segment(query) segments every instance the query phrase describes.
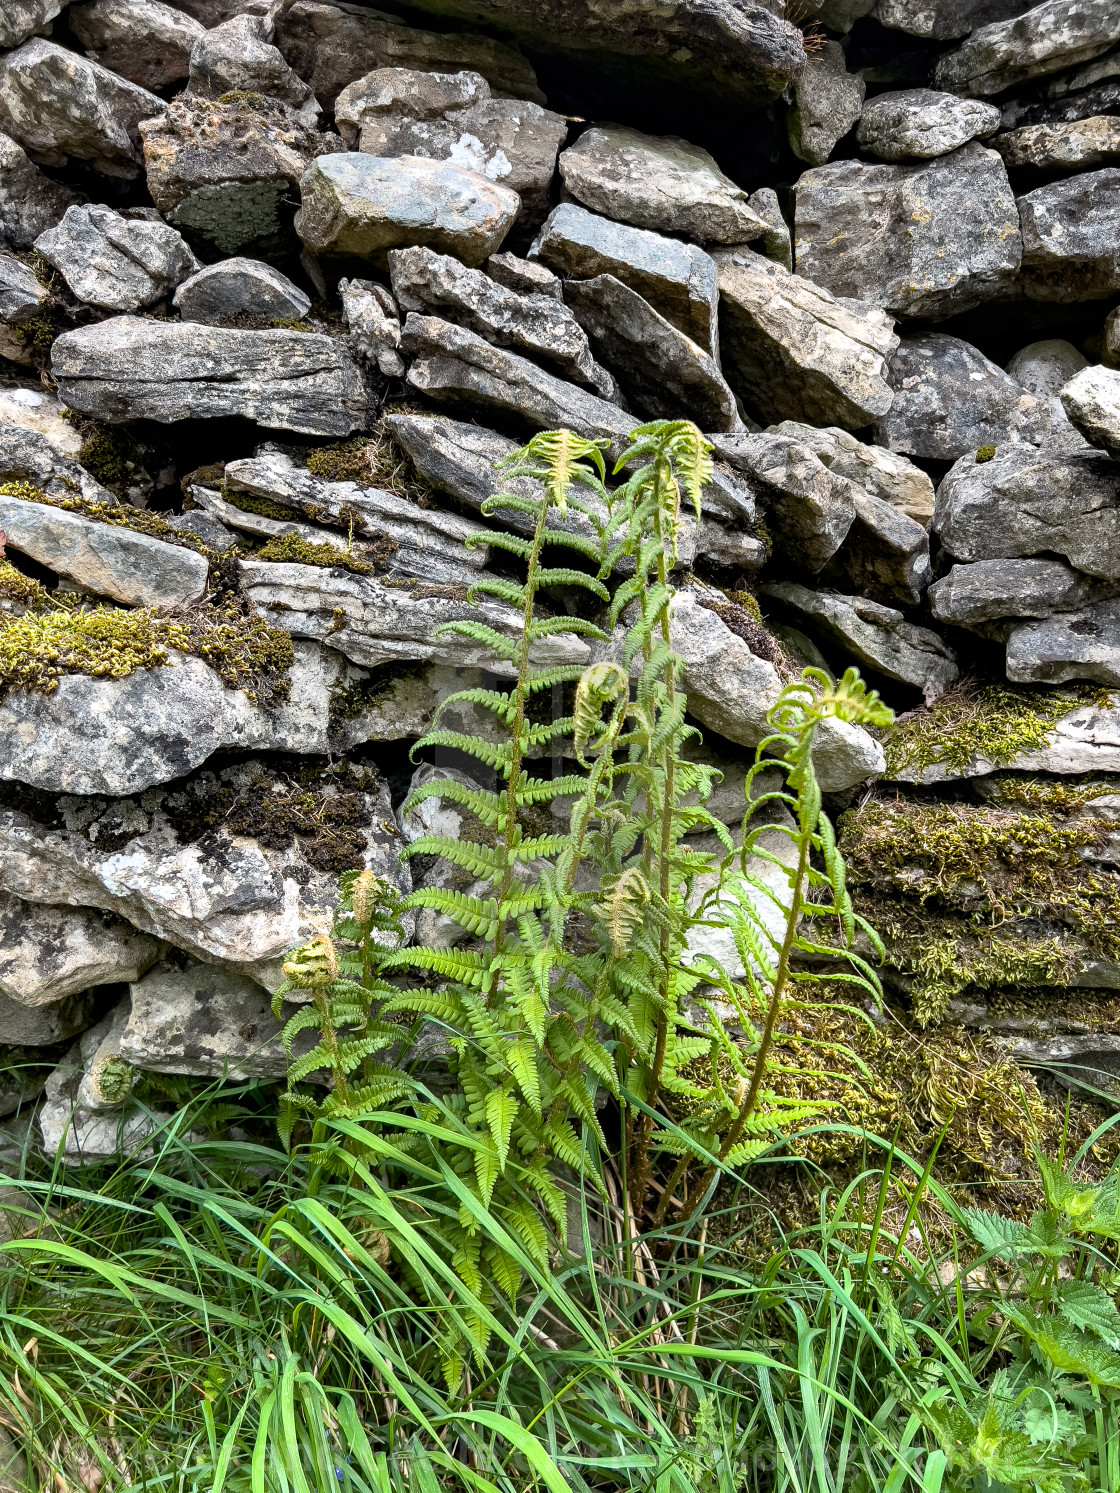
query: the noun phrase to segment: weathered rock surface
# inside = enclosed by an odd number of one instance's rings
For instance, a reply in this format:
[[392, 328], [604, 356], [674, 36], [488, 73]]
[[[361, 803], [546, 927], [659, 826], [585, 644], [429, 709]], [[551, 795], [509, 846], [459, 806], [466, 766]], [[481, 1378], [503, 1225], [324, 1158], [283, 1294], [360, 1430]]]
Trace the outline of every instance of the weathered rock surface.
[[161, 222], [126, 218], [106, 206], [71, 206], [59, 224], [38, 237], [35, 246], [39, 253], [58, 270], [75, 296], [86, 303], [117, 312], [131, 312], [154, 303], [202, 267], [177, 230]]
[[270, 16], [248, 14], [235, 17], [199, 35], [192, 48], [189, 59], [190, 93], [215, 99], [232, 92], [264, 94], [290, 105], [307, 125], [313, 127], [318, 123], [320, 112], [317, 100], [308, 84], [295, 73], [278, 49], [271, 44], [274, 28]]
[[749, 204], [754, 212], [768, 225], [766, 231], [755, 243], [754, 248], [766, 257], [775, 261], [788, 271], [793, 272], [793, 243], [791, 229], [782, 211], [777, 194], [773, 188], [759, 188], [749, 196]]
[[218, 325], [244, 317], [261, 320], [288, 318], [299, 319], [306, 315], [311, 306], [310, 298], [286, 276], [272, 266], [257, 260], [239, 257], [220, 261], [200, 269], [180, 284], [173, 300], [183, 320]]
[[995, 559], [955, 565], [929, 588], [928, 598], [932, 616], [945, 623], [973, 629], [1005, 618], [1046, 617], [1056, 612], [1076, 611], [1114, 591], [1114, 583], [1094, 581], [1080, 574], [1061, 561], [1046, 559]]
[[748, 251], [719, 253], [716, 257], [721, 301], [721, 342], [726, 378], [749, 406], [768, 420], [794, 419], [861, 429], [889, 410], [893, 397], [886, 375], [886, 361], [899, 343], [890, 318], [874, 306], [837, 297], [800, 274], [790, 275], [779, 264]]
[[525, 296], [504, 288], [482, 271], [466, 267], [455, 258], [418, 247], [389, 251], [389, 267], [395, 299], [404, 312], [431, 312], [452, 320], [499, 346], [514, 347], [552, 366], [560, 375], [590, 387], [606, 398], [614, 393], [614, 380], [594, 359], [586, 332], [569, 307], [549, 296]]
[[30, 1007], [48, 1006], [99, 985], [137, 979], [164, 952], [164, 944], [107, 914], [83, 908], [36, 906], [0, 891], [0, 997]]
[[368, 366], [388, 378], [403, 377], [407, 367], [399, 351], [401, 336], [399, 307], [389, 290], [373, 281], [342, 278], [338, 284], [343, 313], [349, 332], [353, 349]]
[[1120, 458], [1120, 372], [1096, 364], [1082, 369], [1060, 391], [1060, 400], [1069, 420], [1091, 445], [1109, 452], [1114, 457]]
[[101, 1064], [119, 1056], [120, 1038], [127, 1020], [128, 1004], [125, 1000], [82, 1036], [46, 1081], [42, 1102], [36, 1116], [46, 1155], [64, 1163], [88, 1165], [113, 1156], [139, 1153], [158, 1125], [170, 1116], [141, 1112], [133, 1105], [107, 1103], [95, 1080]]
[[1068, 80], [1078, 78], [1076, 73], [1052, 82], [1041, 99], [1012, 99], [1003, 104], [1003, 127], [1008, 130], [1031, 124], [1056, 124], [1072, 122], [1113, 112], [1120, 103], [1120, 76], [1116, 75], [1115, 56], [1102, 58], [1081, 71], [1086, 72], [1092, 68], [1108, 69], [1114, 74], [1094, 86], [1088, 86], [1066, 93], [1063, 86]]
[[912, 607], [920, 604], [930, 579], [929, 539], [926, 527], [887, 501], [853, 482], [854, 520], [838, 551], [821, 573], [821, 580], [830, 587], [852, 590], [888, 607]]
[[1120, 168], [1108, 168], [1049, 183], [1019, 198], [1023, 248], [1022, 289], [1028, 297], [1041, 301], [1070, 302], [1103, 298], [1120, 290], [1120, 253], [1118, 231], [1120, 224]]
[[837, 41], [825, 40], [810, 56], [793, 85], [794, 105], [787, 118], [790, 143], [795, 155], [814, 166], [828, 160], [834, 147], [860, 118], [866, 89], [863, 77], [847, 72], [845, 52]]
[[1010, 169], [1029, 167], [1044, 170], [1107, 165], [1120, 159], [1120, 119], [1108, 116], [1094, 116], [1076, 122], [1028, 125], [995, 137], [991, 143]]
[[61, 10], [64, 0], [7, 0], [3, 15], [0, 15], [0, 48], [15, 48], [56, 17]]
[[[269, 997], [256, 982], [236, 972], [211, 965], [191, 964], [181, 970], [164, 963], [130, 985], [130, 1012], [119, 1042], [119, 1056], [141, 1070], [235, 1079], [284, 1077], [289, 1061], [280, 1037], [283, 1025], [271, 1012]], [[286, 1021], [294, 1012], [294, 1006], [282, 1012]]]
[[572, 203], [562, 203], [551, 212], [531, 249], [530, 256], [569, 279], [586, 280], [608, 273], [645, 298], [658, 312], [713, 356], [718, 356], [718, 315], [719, 291], [714, 261], [700, 246], [609, 220]]
[[162, 99], [99, 65], [51, 42], [35, 38], [0, 58], [0, 129], [24, 147], [40, 165], [61, 167], [71, 158], [87, 162], [108, 176], [129, 177], [137, 175], [142, 161], [138, 124], [163, 113], [166, 107]]
[[1006, 365], [1007, 374], [1037, 398], [1046, 400], [1050, 411], [1050, 431], [1044, 443], [1050, 449], [1078, 450], [1088, 443], [1069, 421], [1060, 398], [1060, 391], [1075, 375], [1088, 365], [1087, 359], [1070, 343], [1062, 339], [1044, 339], [1021, 348]]
[[1050, 432], [1049, 405], [1037, 399], [969, 343], [941, 333], [926, 333], [903, 339], [890, 360], [889, 378], [895, 394], [890, 409], [876, 423], [876, 438], [890, 449], [923, 459], [954, 460], [989, 444], [999, 449], [1015, 443], [1041, 444]]
[[654, 137], [626, 127], [611, 125], [591, 128], [560, 156], [560, 170], [566, 189], [582, 204], [596, 213], [637, 227], [687, 235], [702, 243], [737, 244], [761, 236], [766, 226], [747, 205], [747, 193], [724, 175], [708, 152], [677, 137]]
[[101, 523], [50, 505], [0, 495], [0, 528], [7, 534], [7, 543], [57, 573], [94, 592], [131, 605], [171, 607], [199, 599], [205, 590], [208, 572], [207, 561], [196, 552], [122, 527]]
[[902, 316], [942, 319], [1014, 290], [1022, 253], [1018, 212], [1000, 155], [972, 141], [947, 155], [915, 164], [868, 164], [858, 161], [835, 161], [802, 174], [795, 190], [795, 246], [797, 271], [838, 296], [858, 297]]
[[650, 418], [691, 418], [702, 430], [719, 432], [737, 429], [742, 425], [733, 394], [715, 360], [700, 346], [659, 313], [638, 292], [608, 273], [585, 281], [568, 281], [565, 297], [601, 360], [615, 372], [632, 407]]
[[384, 263], [388, 249], [418, 245], [454, 253], [468, 265], [478, 265], [500, 247], [521, 208], [517, 194], [473, 171], [451, 163], [412, 157], [396, 160], [346, 152], [315, 160], [300, 182], [302, 205], [296, 219], [296, 230], [309, 249], [318, 254], [358, 256]]
[[77, 194], [68, 187], [55, 182], [38, 170], [21, 146], [6, 134], [0, 133], [0, 245], [15, 249], [29, 249], [39, 235], [56, 224], [69, 206], [78, 200]]
[[1089, 680], [1107, 686], [1120, 685], [1120, 599], [1111, 599], [1096, 603], [1080, 611], [1056, 613], [1045, 619], [1023, 623], [1011, 628], [1007, 641], [1006, 664], [1008, 678], [1014, 682], [1060, 683], [1072, 680]]
[[932, 703], [960, 676], [955, 654], [934, 631], [906, 621], [902, 612], [863, 597], [813, 591], [794, 583], [782, 582], [765, 585], [764, 595], [780, 604], [800, 625], [867, 670], [922, 691], [927, 703]]
[[715, 438], [714, 451], [733, 467], [759, 482], [769, 499], [767, 521], [779, 551], [794, 564], [817, 572], [837, 553], [856, 517], [856, 488], [846, 477], [832, 472], [808, 447], [786, 436], [774, 434], [747, 434]]
[[911, 89], [877, 95], [863, 107], [856, 137], [861, 148], [884, 161], [931, 158], [946, 155], [972, 140], [990, 136], [1000, 127], [1001, 112], [997, 106], [927, 89]]
[[975, 97], [995, 95], [1026, 80], [1048, 76], [1099, 55], [1120, 39], [1120, 17], [1110, 0], [1046, 0], [1021, 16], [979, 28], [960, 47], [940, 58], [935, 70], [936, 85], [958, 94]]
[[[0, 419], [0, 482], [27, 482], [41, 489], [49, 496], [66, 500], [76, 493], [92, 502], [113, 504], [117, 499], [67, 453], [63, 451], [42, 431], [14, 424], [10, 414], [7, 420]], [[71, 428], [70, 436], [71, 444], [75, 433]]]
[[507, 252], [502, 252], [491, 256], [486, 263], [486, 272], [496, 283], [523, 295], [541, 294], [556, 300], [563, 300], [563, 285], [560, 277], [542, 263]]
[[1102, 452], [1053, 453], [1012, 446], [983, 464], [963, 457], [946, 476], [938, 490], [933, 527], [947, 553], [959, 561], [1059, 555], [1085, 574], [1107, 580], [1120, 579], [1120, 466]]
[[166, 324], [133, 317], [119, 317], [65, 334], [52, 345], [52, 371], [66, 404], [86, 414], [109, 422], [143, 418], [168, 423], [189, 418], [247, 417], [267, 426], [320, 435], [345, 436], [365, 427], [369, 417], [369, 397], [362, 374], [343, 343], [325, 335], [284, 330], [252, 331], [220, 329], [196, 323]]
[[18, 334], [18, 328], [34, 318], [48, 297], [48, 292], [36, 275], [14, 256], [0, 252], [0, 319], [4, 324], [0, 329], [0, 354], [14, 362], [29, 364], [31, 360], [23, 340]]
[[924, 471], [902, 456], [878, 446], [866, 445], [847, 432], [836, 427], [822, 428], [787, 420], [765, 433], [789, 437], [811, 450], [824, 465], [928, 529], [934, 509], [934, 489], [932, 481]]
[[878, 0], [874, 15], [885, 27], [897, 29], [916, 36], [940, 39], [951, 39], [968, 35], [974, 29], [1011, 18], [1030, 8], [1033, 0]]
[[[41, 387], [35, 388], [20, 387], [4, 389], [0, 394], [0, 428], [11, 427], [43, 436], [54, 451], [65, 457], [76, 457], [81, 449], [83, 442], [72, 421], [63, 417], [64, 409], [60, 401], [53, 395], [46, 393]], [[87, 473], [84, 484], [96, 489], [100, 486]], [[0, 450], [6, 446], [4, 434], [0, 434]], [[74, 462], [75, 471], [80, 470]]]
[[130, 81], [152, 91], [163, 88], [187, 78], [192, 47], [204, 33], [201, 23], [159, 0], [89, 0], [69, 8], [66, 15], [72, 33], [91, 59]]

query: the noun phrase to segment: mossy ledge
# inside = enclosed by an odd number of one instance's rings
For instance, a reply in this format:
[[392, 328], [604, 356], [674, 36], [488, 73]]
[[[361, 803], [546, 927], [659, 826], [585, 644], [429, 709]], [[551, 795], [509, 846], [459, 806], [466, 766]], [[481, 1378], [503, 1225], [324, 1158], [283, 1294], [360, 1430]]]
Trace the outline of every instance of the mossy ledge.
[[0, 495], [57, 508], [71, 512], [95, 522], [128, 529], [168, 543], [194, 550], [209, 560], [217, 559], [216, 554], [191, 532], [175, 530], [161, 515], [123, 503], [119, 504], [99, 503], [77, 495], [65, 498], [48, 495], [41, 489], [27, 482], [0, 482]]

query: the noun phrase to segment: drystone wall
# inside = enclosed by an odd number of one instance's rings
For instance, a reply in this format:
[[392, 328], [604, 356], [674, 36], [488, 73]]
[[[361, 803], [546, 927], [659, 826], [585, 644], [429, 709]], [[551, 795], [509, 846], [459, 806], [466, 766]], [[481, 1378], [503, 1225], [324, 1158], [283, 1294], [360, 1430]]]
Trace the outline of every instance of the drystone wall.
[[[742, 774], [781, 686], [804, 666], [859, 667], [903, 717], [883, 740], [841, 725], [818, 740], [817, 770], [840, 824], [858, 905], [887, 938], [887, 1022], [978, 1031], [1002, 1061], [1120, 1071], [1120, 594], [1120, 4], [1109, 0], [806, 0], [553, 0], [81, 0], [5, 0], [0, 17], [0, 870], [0, 1108], [10, 1137], [91, 1160], [143, 1139], [122, 1072], [279, 1077], [285, 1065], [270, 1004], [286, 950], [328, 924], [339, 872], [362, 865], [410, 887], [400, 846], [430, 829], [431, 803], [401, 821], [416, 742], [449, 692], [483, 678], [488, 658], [440, 625], [470, 615], [467, 587], [502, 556], [472, 545], [499, 461], [532, 431], [565, 425], [618, 451], [643, 419], [689, 417], [711, 437], [716, 472], [682, 541], [674, 619], [690, 710], [723, 777], [716, 805], [733, 826], [743, 818]], [[555, 663], [589, 659], [587, 641], [569, 633], [541, 645]], [[517, 616], [491, 601], [490, 624], [513, 631]]]

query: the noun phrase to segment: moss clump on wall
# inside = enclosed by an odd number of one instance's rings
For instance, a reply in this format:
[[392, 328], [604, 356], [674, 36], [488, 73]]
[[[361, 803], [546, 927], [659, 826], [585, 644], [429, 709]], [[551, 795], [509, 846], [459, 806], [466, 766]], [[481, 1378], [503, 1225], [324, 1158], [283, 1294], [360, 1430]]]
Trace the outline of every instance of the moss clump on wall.
[[371, 671], [368, 677], [337, 686], [330, 692], [329, 715], [332, 722], [339, 722], [355, 718], [368, 712], [392, 695], [398, 682], [408, 680], [422, 680], [429, 665], [422, 663], [406, 663], [390, 662], [379, 666]]
[[371, 435], [357, 437], [308, 451], [305, 464], [313, 474], [327, 481], [350, 481], [364, 487], [375, 487], [404, 498], [425, 509], [437, 506], [434, 490], [416, 471], [411, 460], [392, 440], [387, 431], [381, 430]]
[[173, 645], [200, 658], [212, 668], [227, 687], [241, 689], [251, 701], [266, 707], [288, 699], [291, 686], [288, 673], [294, 662], [294, 652], [290, 635], [282, 629], [271, 627], [263, 619], [250, 613], [239, 598], [229, 597], [222, 601], [210, 603], [176, 614], [173, 623], [180, 641]]
[[76, 673], [119, 680], [141, 669], [163, 666], [169, 662], [168, 649], [182, 647], [185, 640], [173, 623], [146, 610], [127, 611], [110, 608], [83, 611], [52, 611], [45, 614], [29, 613], [19, 617], [0, 616], [0, 696], [15, 688], [53, 693], [62, 675]]
[[166, 542], [191, 549], [211, 560], [215, 554], [192, 532], [175, 530], [161, 515], [123, 503], [119, 505], [92, 501], [78, 495], [62, 498], [49, 495], [33, 485], [25, 482], [0, 482], [0, 494], [74, 513], [96, 522], [129, 529]]
[[269, 540], [255, 555], [254, 559], [284, 563], [296, 563], [326, 568], [341, 567], [358, 574], [373, 574], [376, 568], [373, 564], [347, 551], [339, 549], [327, 543], [312, 543], [294, 534], [283, 534]]
[[49, 604], [49, 594], [40, 583], [24, 575], [6, 559], [0, 559], [0, 606], [39, 609]]
[[151, 477], [142, 464], [139, 447], [123, 432], [106, 427], [98, 428], [84, 440], [77, 457], [80, 464], [104, 487], [123, 500], [134, 486], [150, 488]]
[[734, 634], [745, 641], [753, 654], [773, 664], [783, 679], [795, 677], [798, 672], [776, 638], [768, 630], [762, 620], [757, 601], [750, 593], [735, 592], [732, 600], [718, 592], [694, 591], [694, 598], [699, 605], [716, 614]]

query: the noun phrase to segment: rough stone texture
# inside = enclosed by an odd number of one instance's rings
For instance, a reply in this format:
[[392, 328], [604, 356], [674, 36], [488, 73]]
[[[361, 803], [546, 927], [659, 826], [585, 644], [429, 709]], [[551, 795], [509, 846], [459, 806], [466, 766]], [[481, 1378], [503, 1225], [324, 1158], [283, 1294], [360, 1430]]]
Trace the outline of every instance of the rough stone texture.
[[0, 48], [8, 49], [17, 47], [58, 15], [65, 0], [5, 0], [5, 7], [0, 19]]
[[965, 96], [991, 96], [1026, 80], [1048, 76], [1100, 55], [1120, 38], [1120, 16], [1111, 0], [1048, 0], [1016, 18], [981, 27], [959, 48], [940, 58], [935, 70], [936, 85]]
[[220, 261], [200, 269], [180, 285], [173, 298], [183, 320], [218, 325], [242, 316], [262, 320], [281, 318], [299, 319], [306, 315], [311, 306], [310, 298], [286, 276], [272, 266], [257, 260], [239, 257]]
[[560, 277], [542, 263], [507, 252], [503, 252], [491, 256], [486, 263], [486, 271], [495, 282], [522, 295], [541, 294], [556, 300], [563, 300], [563, 285]]
[[160, 299], [201, 268], [201, 264], [176, 230], [162, 222], [126, 218], [105, 206], [71, 206], [59, 224], [40, 236], [34, 245], [40, 254], [58, 270], [75, 296], [86, 303], [117, 312], [135, 311]]
[[886, 360], [899, 343], [890, 318], [874, 306], [835, 296], [802, 275], [790, 275], [779, 264], [748, 251], [719, 253], [716, 257], [721, 301], [721, 338], [725, 376], [748, 405], [767, 420], [793, 419], [860, 429], [889, 410], [893, 396], [886, 378]]
[[1111, 367], [1120, 366], [1120, 306], [1111, 312], [1106, 319], [1102, 333], [1102, 362]]
[[151, 91], [166, 87], [188, 77], [191, 49], [205, 31], [199, 22], [159, 0], [90, 0], [84, 4], [71, 5], [66, 15], [72, 33], [90, 58], [130, 81]]
[[10, 326], [25, 322], [36, 314], [48, 296], [48, 292], [36, 275], [21, 261], [8, 254], [0, 252], [0, 320]]
[[562, 203], [549, 215], [529, 253], [531, 257], [570, 279], [589, 279], [608, 273], [641, 295], [662, 315], [713, 356], [718, 356], [718, 315], [719, 291], [714, 261], [701, 247], [632, 226], [615, 223], [572, 203]]
[[[66, 452], [60, 449], [44, 431], [13, 424], [10, 418], [0, 420], [0, 482], [29, 482], [50, 496], [64, 499], [73, 497], [75, 492], [92, 502], [115, 504], [116, 498]], [[70, 437], [71, 443], [75, 433], [71, 426]]]
[[974, 628], [1009, 617], [1047, 617], [1053, 613], [1079, 610], [1108, 592], [1112, 584], [1092, 581], [1060, 561], [1047, 559], [995, 559], [955, 565], [928, 589], [929, 608], [937, 620], [960, 627]]
[[826, 585], [853, 590], [889, 608], [900, 606], [909, 608], [920, 604], [930, 579], [929, 539], [926, 528], [887, 501], [853, 483], [855, 518], [837, 553], [822, 572], [821, 579]]
[[548, 197], [560, 150], [568, 135], [566, 119], [530, 101], [492, 98], [490, 86], [479, 73], [435, 74], [403, 69], [379, 69], [345, 88], [336, 102], [336, 123], [348, 148], [381, 158], [411, 156], [450, 161], [516, 191], [521, 199], [520, 222], [536, 226], [548, 212]]
[[742, 427], [735, 399], [716, 362], [707, 352], [656, 311], [639, 293], [608, 273], [588, 281], [568, 281], [565, 295], [600, 359], [615, 372], [632, 407], [649, 418], [691, 418], [704, 431], [725, 432]]
[[403, 570], [437, 582], [459, 583], [473, 579], [475, 572], [462, 563], [448, 565], [443, 556], [414, 551], [409, 553], [409, 560], [418, 554], [419, 566], [394, 564], [401, 557], [395, 552], [387, 562], [385, 541], [372, 543], [338, 528], [303, 522], [297, 509], [289, 519], [279, 519], [240, 508], [212, 490], [193, 484], [190, 489], [191, 498], [211, 520], [224, 530], [265, 540], [291, 536], [317, 546], [327, 545], [338, 552], [338, 565], [346, 564], [347, 557], [367, 564], [375, 571]]
[[[63, 418], [63, 406], [55, 396], [48, 394], [41, 388], [17, 388], [0, 390], [0, 427], [14, 427], [43, 436], [51, 447], [63, 457], [75, 457], [82, 448], [82, 439], [72, 421]], [[87, 473], [84, 483], [97, 489], [98, 485]], [[7, 445], [0, 435], [0, 448]], [[74, 463], [75, 470], [83, 470]]]
[[763, 588], [764, 595], [780, 603], [799, 623], [865, 669], [922, 691], [927, 704], [934, 702], [960, 675], [954, 653], [935, 632], [906, 621], [902, 612], [859, 596], [848, 596], [812, 591], [794, 583], [772, 583]]
[[1114, 457], [1120, 457], [1120, 372], [1098, 365], [1081, 369], [1062, 389], [1060, 395], [1062, 405], [1070, 421], [1092, 446], [1106, 450]]
[[36, 38], [0, 58], [0, 129], [24, 147], [39, 164], [61, 168], [71, 158], [87, 162], [108, 176], [131, 177], [138, 174], [141, 162], [139, 123], [162, 114], [167, 106], [160, 98], [103, 67], [49, 41]]
[[368, 257], [383, 264], [388, 249], [419, 245], [453, 253], [470, 266], [481, 264], [503, 241], [519, 211], [520, 201], [515, 192], [461, 166], [411, 156], [398, 160], [344, 152], [315, 160], [301, 180], [302, 205], [296, 219], [296, 231], [313, 253]]
[[760, 236], [767, 227], [747, 205], [747, 194], [724, 175], [708, 152], [677, 137], [654, 137], [625, 126], [593, 126], [560, 156], [560, 170], [566, 189], [588, 208], [607, 217], [642, 228], [685, 234], [703, 243], [738, 244]]
[[454, 32], [438, 33], [402, 25], [395, 17], [355, 4], [328, 4], [313, 0], [297, 0], [278, 17], [276, 44], [297, 72], [307, 81], [324, 107], [332, 108], [341, 89], [374, 69], [398, 67], [448, 73], [470, 70], [483, 75], [497, 95], [546, 103], [531, 65], [518, 50], [474, 33]]
[[[280, 1038], [283, 1025], [271, 1012], [269, 999], [258, 983], [231, 970], [194, 963], [181, 970], [162, 964], [131, 984], [129, 1018], [120, 1039], [119, 1053], [124, 1060], [145, 1071], [235, 1079], [284, 1077], [289, 1062]], [[295, 1014], [290, 1005], [283, 1017]]]
[[892, 405], [876, 424], [876, 438], [887, 447], [921, 459], [954, 460], [987, 445], [1003, 446], [1024, 442], [1039, 445], [1049, 432], [1049, 405], [1031, 394], [966, 341], [940, 333], [927, 333], [903, 339], [890, 361], [889, 378], [895, 394]]
[[493, 346], [474, 333], [433, 317], [422, 317], [414, 313], [407, 318], [402, 338], [402, 350], [412, 361], [407, 378], [409, 386], [439, 401], [487, 410], [509, 412], [522, 423], [538, 429], [569, 428], [588, 438], [608, 437], [613, 455], [621, 453], [629, 433], [640, 422], [614, 405], [573, 384], [551, 376], [521, 356]]
[[[1003, 104], [1002, 123], [1006, 130], [1033, 124], [1062, 124], [1113, 113], [1120, 105], [1120, 69], [1116, 69], [1116, 58], [1114, 54], [1089, 67], [1109, 68], [1114, 75], [1092, 87], [1086, 87], [1063, 96], [1010, 100]], [[1047, 86], [1046, 95], [1054, 94], [1067, 79], [1060, 78]]]
[[940, 39], [952, 39], [968, 35], [974, 29], [1011, 18], [1030, 8], [1034, 0], [878, 0], [874, 13], [877, 20], [886, 27], [900, 30], [916, 36]]
[[1120, 119], [1107, 116], [1096, 116], [1075, 122], [1031, 125], [995, 137], [991, 143], [1009, 168], [1031, 168], [1051, 170], [1105, 165], [1120, 160]]
[[388, 378], [403, 377], [407, 367], [399, 351], [401, 336], [399, 308], [391, 293], [383, 286], [368, 280], [342, 278], [338, 286], [344, 318], [349, 329], [352, 347], [368, 366]]
[[80, 908], [36, 906], [0, 891], [0, 997], [30, 1007], [48, 1006], [94, 986], [137, 979], [164, 952], [164, 944], [107, 914]]
[[1120, 579], [1120, 466], [1102, 452], [1053, 453], [1012, 446], [983, 464], [965, 457], [949, 472], [938, 490], [933, 526], [948, 554], [963, 563], [987, 559], [1059, 555], [1085, 574], [1107, 580]]
[[1034, 300], [1066, 302], [1105, 298], [1120, 289], [1120, 168], [1108, 168], [1054, 182], [1028, 193], [1019, 199], [1023, 244], [1022, 288], [1026, 295]]
[[868, 164], [858, 161], [837, 161], [801, 174], [795, 190], [795, 242], [797, 271], [839, 296], [859, 297], [900, 315], [940, 320], [1013, 290], [1022, 254], [1018, 212], [1000, 155], [972, 141], [949, 154], [918, 164]]
[[80, 328], [57, 339], [52, 347], [52, 371], [65, 402], [81, 412], [109, 422], [142, 418], [168, 423], [184, 419], [237, 415], [257, 420], [261, 425], [320, 435], [346, 436], [367, 426], [369, 397], [361, 373], [342, 342], [324, 335], [284, 330], [246, 331], [211, 328], [198, 323], [164, 324], [133, 317], [117, 317], [93, 326]]
[[115, 1156], [140, 1153], [157, 1125], [171, 1118], [167, 1114], [145, 1114], [132, 1105], [111, 1106], [103, 1102], [91, 1081], [97, 1064], [106, 1058], [118, 1056], [120, 1039], [127, 1019], [128, 1005], [125, 1000], [81, 1037], [46, 1081], [43, 1098], [36, 1117], [47, 1156], [69, 1164], [86, 1165]]
[[928, 529], [934, 509], [934, 485], [926, 473], [904, 457], [881, 447], [867, 445], [845, 431], [835, 427], [820, 428], [787, 420], [766, 433], [789, 437], [810, 449], [829, 468]]
[[130, 605], [170, 607], [199, 599], [205, 590], [208, 571], [207, 561], [196, 552], [122, 527], [100, 523], [49, 505], [0, 495], [0, 528], [6, 532], [8, 544], [65, 577], [94, 592]]
[[551, 297], [535, 295], [525, 296], [506, 289], [479, 270], [464, 267], [457, 259], [421, 247], [391, 251], [388, 256], [393, 293], [404, 312], [431, 312], [452, 319], [496, 345], [512, 347], [541, 360], [563, 376], [590, 387], [606, 398], [614, 392], [613, 377], [595, 363], [586, 331], [569, 308]]
[[877, 95], [863, 107], [856, 138], [862, 149], [885, 161], [939, 157], [953, 151], [972, 140], [988, 137], [1000, 128], [1001, 112], [997, 106], [927, 89], [909, 89]]
[[781, 434], [747, 434], [719, 437], [714, 441], [715, 453], [759, 483], [769, 499], [767, 521], [778, 550], [793, 563], [817, 572], [837, 553], [856, 517], [855, 484], [833, 472], [806, 446]]
[[278, 49], [272, 45], [273, 23], [267, 16], [241, 15], [201, 34], [193, 45], [189, 58], [190, 93], [215, 98], [231, 92], [260, 93], [279, 100], [291, 106], [310, 127], [318, 122], [320, 110], [311, 88], [294, 72]]
[[1050, 411], [1050, 432], [1044, 443], [1049, 449], [1081, 450], [1087, 444], [1084, 438], [1070, 423], [1060, 398], [1060, 391], [1076, 373], [1088, 366], [1086, 358], [1070, 343], [1061, 339], [1045, 339], [1020, 349], [1005, 366], [1008, 375], [1037, 397], [1046, 400]]
[[1109, 705], [1093, 699], [1078, 706], [1058, 721], [1049, 733], [1046, 745], [1017, 753], [1010, 763], [993, 761], [981, 756], [972, 757], [960, 772], [937, 763], [920, 769], [905, 769], [898, 774], [899, 781], [933, 785], [963, 778], [981, 777], [1011, 769], [1017, 772], [1074, 775], [1097, 772], [1114, 773], [1120, 770], [1120, 707], [1114, 694]]
[[79, 199], [72, 189], [53, 181], [37, 169], [21, 146], [6, 134], [0, 133], [0, 245], [15, 249], [29, 249], [39, 235], [56, 224], [69, 206]]
[[828, 160], [834, 147], [860, 118], [866, 90], [864, 79], [847, 71], [844, 51], [838, 42], [826, 40], [809, 57], [793, 86], [794, 105], [787, 117], [790, 144], [796, 156], [812, 165], [819, 165]]
[[1077, 612], [1056, 613], [1045, 619], [1023, 623], [1012, 628], [1007, 641], [1006, 665], [1008, 678], [1014, 682], [1059, 683], [1074, 680], [1087, 680], [1108, 686], [1120, 685], [1120, 600], [1110, 598]]

